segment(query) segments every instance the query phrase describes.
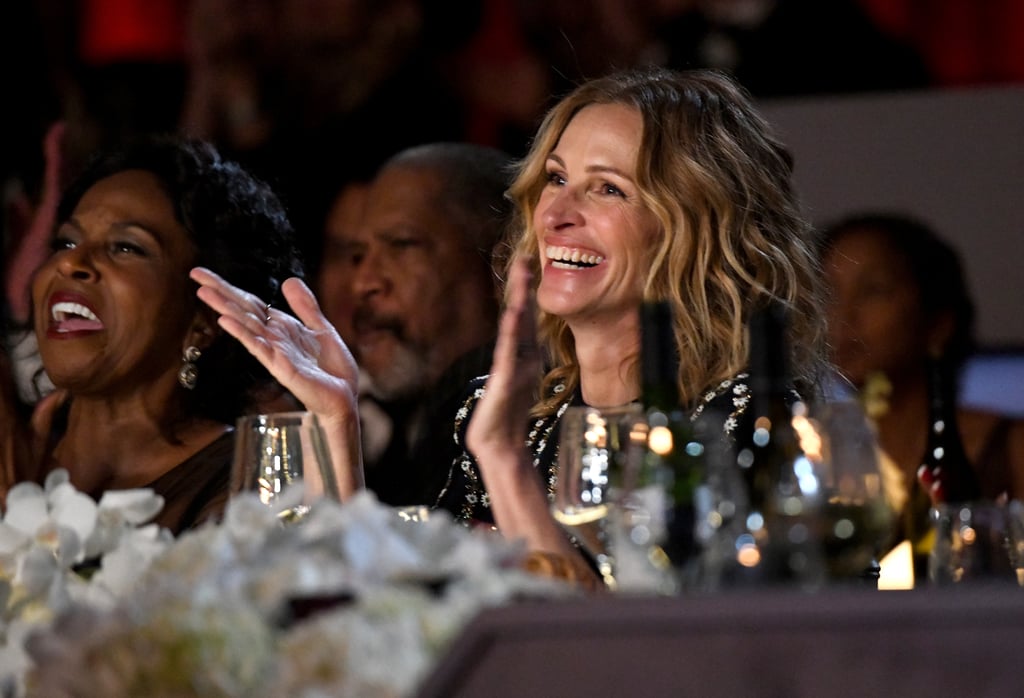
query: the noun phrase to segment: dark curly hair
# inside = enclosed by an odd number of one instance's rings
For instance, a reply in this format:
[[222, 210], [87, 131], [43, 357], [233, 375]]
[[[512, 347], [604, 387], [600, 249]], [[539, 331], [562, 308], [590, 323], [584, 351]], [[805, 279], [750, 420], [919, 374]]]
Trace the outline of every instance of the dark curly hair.
[[[170, 199], [178, 222], [185, 228], [197, 250], [194, 266], [206, 266], [233, 284], [282, 309], [287, 308], [280, 295], [280, 286], [287, 277], [304, 275], [293, 228], [282, 202], [272, 189], [236, 163], [223, 158], [214, 146], [205, 141], [170, 135], [154, 135], [137, 140], [116, 151], [103, 153], [86, 165], [65, 192], [58, 208], [58, 221], [67, 220], [85, 193], [100, 180], [127, 170], [142, 170], [155, 175]], [[185, 414], [230, 423], [250, 408], [255, 395], [274, 385], [273, 379], [239, 342], [221, 331], [197, 362], [200, 378], [194, 391], [183, 391]], [[181, 301], [186, 308], [197, 308], [196, 285], [190, 284], [191, 293]]]

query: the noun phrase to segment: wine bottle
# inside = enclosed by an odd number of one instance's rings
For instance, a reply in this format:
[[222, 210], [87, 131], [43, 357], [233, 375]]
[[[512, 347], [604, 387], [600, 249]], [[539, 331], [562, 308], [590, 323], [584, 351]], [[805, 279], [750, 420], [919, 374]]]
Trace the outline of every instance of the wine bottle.
[[666, 534], [663, 548], [675, 568], [684, 567], [695, 556], [694, 521], [694, 497], [701, 480], [703, 445], [697, 441], [689, 418], [682, 408], [679, 395], [679, 359], [675, 339], [671, 306], [665, 301], [643, 303], [641, 310], [641, 392], [648, 431], [645, 468], [649, 478], [660, 483], [667, 495]]
[[623, 540], [615, 548], [619, 586], [623, 589], [674, 593], [686, 584], [686, 568], [694, 564], [696, 551], [694, 539], [694, 495], [701, 478], [701, 455], [704, 448], [694, 438], [689, 418], [680, 403], [678, 386], [679, 362], [674, 335], [671, 306], [666, 302], [646, 302], [640, 308], [641, 348], [640, 364], [642, 416], [633, 429], [639, 452], [633, 480], [628, 485], [629, 496], [619, 512], [618, 532]]
[[778, 304], [770, 304], [752, 316], [749, 326], [749, 378], [750, 396], [738, 435], [737, 462], [747, 484], [746, 545], [738, 545], [738, 581], [762, 584], [794, 584], [807, 587], [817, 586], [824, 580], [819, 489], [814, 468], [803, 452], [798, 434], [794, 428], [794, 417], [806, 416], [806, 406], [796, 397], [788, 366], [785, 310]]
[[968, 502], [979, 498], [981, 494], [979, 482], [966, 454], [957, 424], [955, 374], [952, 366], [939, 358], [929, 361], [929, 429], [926, 450], [918, 475], [930, 496], [933, 504]]
[[956, 380], [954, 367], [942, 359], [930, 359], [928, 365], [928, 432], [925, 452], [917, 474], [920, 485], [927, 497], [919, 494], [908, 503], [905, 524], [908, 537], [911, 541], [915, 580], [927, 579], [930, 555], [934, 544], [935, 530], [930, 520], [930, 508], [947, 503], [964, 503], [981, 498], [980, 484], [965, 452], [957, 422]]

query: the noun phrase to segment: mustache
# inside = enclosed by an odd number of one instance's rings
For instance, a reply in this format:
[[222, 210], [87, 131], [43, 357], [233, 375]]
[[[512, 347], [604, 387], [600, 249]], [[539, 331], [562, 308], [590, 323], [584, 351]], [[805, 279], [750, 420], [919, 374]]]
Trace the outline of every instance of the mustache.
[[404, 327], [400, 319], [394, 315], [378, 313], [371, 308], [363, 306], [356, 308], [353, 318], [353, 326], [356, 332], [379, 331], [387, 331], [392, 333], [400, 340], [405, 340], [405, 332]]

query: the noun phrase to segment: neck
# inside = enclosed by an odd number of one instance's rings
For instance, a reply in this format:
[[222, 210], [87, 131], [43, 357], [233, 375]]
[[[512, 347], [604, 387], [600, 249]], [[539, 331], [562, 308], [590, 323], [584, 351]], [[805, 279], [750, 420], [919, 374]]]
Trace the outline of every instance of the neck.
[[146, 486], [223, 434], [229, 427], [207, 420], [185, 419], [172, 435], [165, 426], [170, 421], [165, 411], [147, 409], [147, 405], [119, 403], [80, 397], [72, 401], [68, 415], [67, 427], [54, 448], [51, 468], [62, 467], [68, 469], [72, 481], [79, 490], [96, 495], [105, 490]]
[[637, 317], [631, 316], [614, 328], [585, 326], [572, 326], [577, 359], [580, 367], [580, 387], [583, 400], [586, 404], [596, 407], [609, 407], [622, 405], [637, 399], [640, 393], [638, 366], [639, 354], [639, 330]]

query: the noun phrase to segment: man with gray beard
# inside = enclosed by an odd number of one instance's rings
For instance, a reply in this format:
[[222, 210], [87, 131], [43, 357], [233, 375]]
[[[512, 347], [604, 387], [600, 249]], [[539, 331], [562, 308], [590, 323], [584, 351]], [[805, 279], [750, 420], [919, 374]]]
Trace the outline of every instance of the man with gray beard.
[[457, 450], [452, 439], [454, 416], [469, 380], [488, 371], [499, 314], [499, 296], [490, 257], [508, 222], [510, 206], [504, 195], [510, 175], [510, 157], [496, 149], [464, 143], [434, 143], [406, 149], [386, 161], [363, 192], [358, 217], [333, 226], [329, 215], [319, 285], [325, 311], [355, 355], [368, 382], [360, 386], [366, 484], [385, 503], [393, 505], [433, 504], [444, 484]]

